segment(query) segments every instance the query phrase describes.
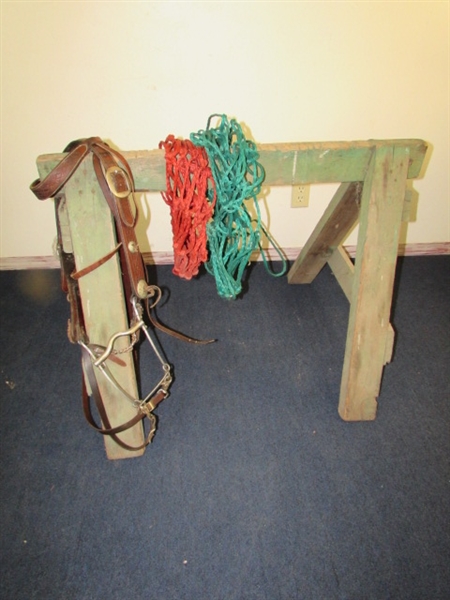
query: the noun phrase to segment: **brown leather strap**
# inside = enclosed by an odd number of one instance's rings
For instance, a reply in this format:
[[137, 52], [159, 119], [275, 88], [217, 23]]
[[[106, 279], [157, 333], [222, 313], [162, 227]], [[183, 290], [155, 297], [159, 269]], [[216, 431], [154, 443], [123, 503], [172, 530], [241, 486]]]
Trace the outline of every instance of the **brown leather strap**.
[[30, 186], [31, 191], [41, 200], [47, 199], [56, 195], [76, 170], [89, 151], [89, 145], [87, 140], [81, 140], [79, 144], [50, 172], [44, 180], [37, 179]]
[[121, 247], [121, 243], [119, 243], [113, 250], [103, 257], [90, 265], [78, 271], [74, 270], [71, 274], [71, 277], [76, 280], [77, 280], [86, 275], [92, 272], [96, 269], [102, 265], [115, 255]]
[[157, 320], [153, 315], [151, 309], [147, 301], [146, 305], [147, 313], [149, 320], [154, 327], [171, 336], [182, 341], [199, 345], [205, 345], [216, 342], [216, 339], [202, 340], [196, 339], [169, 328]]
[[[139, 298], [144, 299], [147, 294], [146, 275], [141, 254], [139, 250], [134, 227], [138, 213], [132, 213], [131, 203], [134, 199], [134, 189], [131, 189], [129, 195], [125, 197], [118, 197], [115, 193], [127, 193], [126, 184], [133, 182], [131, 171], [124, 158], [119, 165], [116, 158], [117, 153], [109, 152], [109, 148], [103, 144], [96, 143], [92, 149], [94, 154], [93, 161], [94, 168], [98, 181], [115, 220], [118, 237], [122, 243], [121, 254], [125, 260], [125, 266], [134, 294]], [[113, 187], [111, 178], [106, 179], [106, 173], [115, 173], [114, 181], [114, 194], [111, 188]]]

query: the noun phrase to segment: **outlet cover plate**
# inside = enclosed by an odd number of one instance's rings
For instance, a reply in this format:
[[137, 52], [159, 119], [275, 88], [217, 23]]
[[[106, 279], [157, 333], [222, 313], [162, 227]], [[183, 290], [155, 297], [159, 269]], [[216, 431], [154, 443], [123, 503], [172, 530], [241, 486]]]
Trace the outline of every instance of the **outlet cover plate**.
[[291, 208], [304, 207], [308, 207], [309, 205], [310, 185], [292, 185]]

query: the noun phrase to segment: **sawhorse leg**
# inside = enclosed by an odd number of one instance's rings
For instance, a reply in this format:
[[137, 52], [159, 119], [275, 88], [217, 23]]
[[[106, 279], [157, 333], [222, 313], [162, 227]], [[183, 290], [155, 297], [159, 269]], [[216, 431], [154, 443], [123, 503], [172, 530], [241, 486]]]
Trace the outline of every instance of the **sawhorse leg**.
[[[74, 253], [77, 271], [83, 269], [109, 253], [117, 244], [114, 224], [111, 212], [103, 195], [92, 167], [92, 160], [89, 156], [81, 164], [78, 171], [65, 185], [65, 202], [60, 209], [64, 211], [64, 224], [69, 233], [71, 247], [67, 250]], [[106, 347], [112, 335], [129, 328], [120, 266], [118, 256], [114, 256], [98, 268], [80, 279], [79, 283], [85, 326], [90, 342]], [[122, 424], [135, 417], [137, 410], [124, 395], [100, 373], [97, 381], [112, 428]], [[116, 347], [124, 353], [120, 355], [122, 366], [112, 362], [108, 366], [116, 380], [133, 398], [138, 398], [138, 386], [132, 351], [124, 352], [131, 341], [128, 336], [119, 339]], [[121, 447], [109, 436], [103, 436], [106, 452], [109, 459], [118, 459], [135, 457], [143, 454], [144, 450], [130, 451]], [[144, 443], [144, 432], [141, 422], [117, 436], [129, 446], [138, 447]]]
[[[374, 147], [373, 153], [362, 189], [359, 216], [360, 222], [356, 257], [354, 269], [339, 249], [339, 245], [357, 219], [358, 209], [352, 207], [356, 202], [359, 183], [342, 184], [304, 249], [290, 271], [288, 278], [290, 283], [309, 283], [321, 269], [325, 262], [329, 262], [351, 303], [339, 403], [339, 414], [346, 421], [373, 420], [376, 415], [378, 394], [384, 365], [390, 360], [393, 344], [393, 330], [389, 321], [401, 223], [409, 162], [409, 150], [403, 147]], [[348, 219], [344, 227], [340, 225], [344, 216]]]

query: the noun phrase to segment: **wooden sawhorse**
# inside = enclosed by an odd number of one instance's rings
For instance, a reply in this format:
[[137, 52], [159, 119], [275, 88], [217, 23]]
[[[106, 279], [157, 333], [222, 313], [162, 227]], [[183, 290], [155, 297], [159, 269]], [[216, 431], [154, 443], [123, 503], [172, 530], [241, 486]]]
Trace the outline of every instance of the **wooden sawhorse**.
[[[427, 144], [421, 140], [370, 140], [372, 141], [269, 144], [259, 145], [260, 161], [266, 170], [265, 186], [289, 186], [302, 184], [341, 183], [330, 204], [288, 274], [288, 283], [310, 283], [327, 262], [351, 303], [339, 403], [339, 414], [346, 421], [370, 420], [375, 419], [383, 366], [391, 360], [395, 333], [389, 321], [401, 223], [408, 218], [408, 181], [419, 176], [427, 150]], [[64, 189], [64, 201], [58, 204], [58, 216], [63, 232], [63, 249], [74, 254], [77, 270], [81, 270], [109, 252], [116, 244], [114, 224], [93, 170], [91, 157], [87, 157]], [[79, 281], [87, 334], [97, 343], [105, 345], [115, 332], [126, 330], [128, 324], [118, 259], [115, 257]], [[137, 191], [161, 191], [165, 189], [165, 159], [163, 150], [122, 152], [131, 166]], [[134, 417], [134, 411], [107, 382], [98, 381], [113, 426]], [[130, 358], [114, 375], [122, 386], [133, 395], [138, 386], [133, 362]], [[355, 265], [342, 248], [343, 241], [359, 219], [359, 228]], [[52, 154], [38, 157], [37, 164], [40, 177], [45, 177], [64, 156]], [[114, 459], [140, 455], [144, 451], [130, 452], [121, 448], [107, 436], [105, 442], [108, 457]], [[143, 442], [143, 426], [137, 425], [123, 434], [123, 440], [133, 446]]]

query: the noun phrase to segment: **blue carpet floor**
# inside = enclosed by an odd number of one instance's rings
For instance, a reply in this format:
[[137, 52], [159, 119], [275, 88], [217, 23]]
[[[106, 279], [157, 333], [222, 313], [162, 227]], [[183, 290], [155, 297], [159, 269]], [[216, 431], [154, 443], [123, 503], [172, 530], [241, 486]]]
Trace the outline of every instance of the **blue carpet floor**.
[[[260, 263], [250, 267], [243, 296], [232, 303], [219, 298], [209, 274], [187, 283], [172, 276], [169, 267], [152, 268], [151, 275], [165, 289], [167, 300], [157, 311], [162, 322], [194, 336], [219, 339], [215, 345], [194, 347], [163, 335], [159, 337], [176, 374], [170, 397], [158, 407], [158, 432], [142, 458], [111, 462], [106, 459], [102, 438], [86, 424], [81, 410], [79, 349], [68, 342], [65, 331], [69, 307], [59, 288], [59, 271], [0, 272], [1, 439], [1, 600], [297, 600], [447, 600], [450, 596], [450, 404], [449, 391], [450, 341], [450, 257], [409, 257], [399, 261], [392, 320], [397, 336], [393, 362], [385, 368], [376, 421], [350, 424], [339, 419], [337, 408], [349, 305], [328, 267], [309, 286], [289, 286], [285, 278], [271, 279]], [[156, 379], [145, 348], [141, 360], [143, 385]]]

